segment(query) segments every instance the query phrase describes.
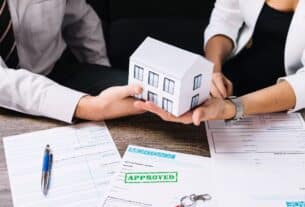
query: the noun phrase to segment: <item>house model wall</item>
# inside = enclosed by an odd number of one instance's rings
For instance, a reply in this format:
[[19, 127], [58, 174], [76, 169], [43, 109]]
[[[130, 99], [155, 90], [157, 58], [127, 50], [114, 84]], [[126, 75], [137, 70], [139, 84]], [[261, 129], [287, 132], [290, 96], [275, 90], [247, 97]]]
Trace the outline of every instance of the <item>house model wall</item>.
[[179, 116], [199, 105], [208, 98], [211, 85], [211, 80], [213, 68], [213, 64], [201, 56], [162, 42], [149, 37], [147, 37], [144, 41], [130, 57], [129, 72], [129, 84], [138, 84], [142, 86], [144, 90], [142, 94], [136, 98], [151, 101], [160, 107], [176, 116]]

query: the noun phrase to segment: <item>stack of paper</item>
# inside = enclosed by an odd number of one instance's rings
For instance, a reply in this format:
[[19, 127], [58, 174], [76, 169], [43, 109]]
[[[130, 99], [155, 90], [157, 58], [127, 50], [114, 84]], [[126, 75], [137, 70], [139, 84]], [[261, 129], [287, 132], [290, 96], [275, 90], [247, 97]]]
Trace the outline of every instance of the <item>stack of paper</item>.
[[[287, 114], [279, 113], [248, 117], [235, 124], [229, 124], [222, 121], [213, 121], [206, 124], [212, 159], [134, 146], [130, 146], [124, 156], [121, 169], [112, 182], [111, 189], [102, 203], [101, 207], [175, 207], [179, 205], [179, 201], [183, 196], [193, 194], [203, 194], [207, 193], [212, 196], [212, 200], [205, 203], [197, 203], [196, 207], [203, 206], [220, 207], [224, 206], [229, 207], [243, 206], [252, 207], [304, 207], [305, 201], [305, 124], [300, 114]], [[172, 176], [172, 180], [167, 179]]]
[[[252, 116], [234, 124], [230, 124], [220, 121], [206, 122], [206, 129], [212, 158], [208, 158], [136, 146], [129, 146], [122, 161], [114, 143], [104, 123], [91, 123], [54, 129], [28, 134], [5, 138], [4, 143], [14, 204], [15, 207], [44, 206], [87, 207], [178, 207], [182, 197], [194, 194], [198, 195], [207, 194], [213, 199], [205, 202], [199, 201], [195, 207], [305, 207], [305, 124], [300, 114], [268, 114], [259, 116]], [[44, 147], [48, 144], [52, 147], [54, 156], [54, 164], [50, 190], [47, 197], [43, 196], [40, 185], [42, 158]]]

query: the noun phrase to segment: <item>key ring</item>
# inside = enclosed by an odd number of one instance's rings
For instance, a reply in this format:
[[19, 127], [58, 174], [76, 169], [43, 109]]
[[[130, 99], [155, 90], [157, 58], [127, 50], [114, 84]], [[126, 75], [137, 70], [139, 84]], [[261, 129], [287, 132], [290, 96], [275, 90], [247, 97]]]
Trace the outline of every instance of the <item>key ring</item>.
[[200, 195], [192, 194], [188, 196], [185, 196], [180, 199], [181, 207], [195, 207], [196, 203], [196, 202], [200, 200], [204, 202], [207, 201], [211, 200], [212, 198], [213, 197], [208, 194], [204, 194]]

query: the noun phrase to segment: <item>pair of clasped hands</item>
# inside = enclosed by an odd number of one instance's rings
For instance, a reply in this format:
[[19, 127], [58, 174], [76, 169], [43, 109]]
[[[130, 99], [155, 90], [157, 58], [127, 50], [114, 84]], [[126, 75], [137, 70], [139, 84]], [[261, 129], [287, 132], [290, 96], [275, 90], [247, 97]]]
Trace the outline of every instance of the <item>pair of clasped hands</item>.
[[201, 122], [208, 120], [222, 120], [229, 119], [235, 116], [236, 110], [235, 106], [231, 101], [224, 99], [233, 94], [233, 86], [230, 80], [229, 80], [220, 72], [213, 73], [212, 84], [210, 94], [211, 94], [210, 98], [203, 103], [203, 104], [179, 117], [177, 117], [165, 111], [151, 102], [147, 101], [134, 100], [133, 96], [141, 94], [143, 90], [141, 86], [135, 85], [122, 86], [112, 87], [105, 90], [98, 96], [87, 96], [82, 98], [79, 103], [74, 116], [84, 119], [91, 120], [102, 120], [111, 119], [124, 116], [139, 114], [146, 112], [150, 112], [155, 114], [165, 121], [187, 124], [192, 124], [199, 126]]

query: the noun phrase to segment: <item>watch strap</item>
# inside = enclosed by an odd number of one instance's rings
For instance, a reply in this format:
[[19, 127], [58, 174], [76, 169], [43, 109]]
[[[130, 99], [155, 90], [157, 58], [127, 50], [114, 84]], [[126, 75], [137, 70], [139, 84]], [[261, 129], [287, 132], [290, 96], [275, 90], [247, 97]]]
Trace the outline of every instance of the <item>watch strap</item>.
[[232, 96], [227, 99], [229, 100], [235, 105], [236, 109], [236, 113], [234, 117], [230, 119], [226, 120], [227, 121], [237, 121], [241, 120], [244, 116], [244, 108], [241, 98], [235, 97], [236, 96]]

